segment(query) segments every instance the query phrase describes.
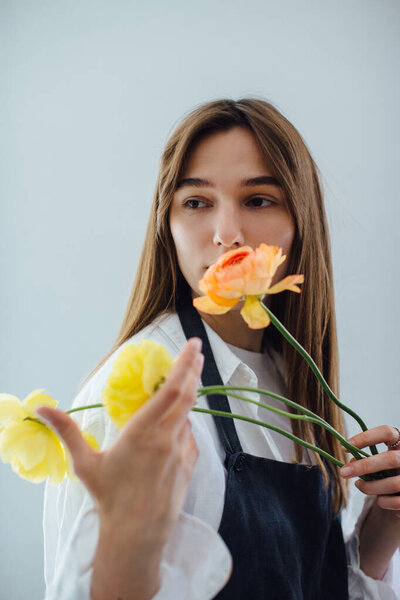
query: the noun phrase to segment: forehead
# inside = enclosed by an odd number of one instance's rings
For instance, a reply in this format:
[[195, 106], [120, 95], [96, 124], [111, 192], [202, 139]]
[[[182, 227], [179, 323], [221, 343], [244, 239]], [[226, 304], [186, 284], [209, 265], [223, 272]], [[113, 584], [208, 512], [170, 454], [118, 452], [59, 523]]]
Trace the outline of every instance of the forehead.
[[190, 151], [186, 160], [183, 176], [196, 175], [202, 175], [225, 172], [242, 177], [247, 177], [265, 174], [273, 175], [274, 171], [271, 161], [263, 155], [252, 132], [242, 127], [235, 127], [227, 131], [216, 131], [199, 140]]

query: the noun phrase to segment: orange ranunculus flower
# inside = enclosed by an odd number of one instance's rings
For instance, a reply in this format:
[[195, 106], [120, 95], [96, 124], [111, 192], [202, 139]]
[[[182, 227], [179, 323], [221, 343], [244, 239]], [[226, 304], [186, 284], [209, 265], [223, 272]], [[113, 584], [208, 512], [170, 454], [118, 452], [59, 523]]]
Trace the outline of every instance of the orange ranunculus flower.
[[299, 293], [300, 289], [296, 284], [304, 282], [304, 275], [289, 275], [271, 287], [272, 280], [279, 266], [286, 258], [281, 248], [262, 243], [255, 251], [248, 245], [225, 253], [212, 265], [208, 268], [204, 276], [199, 282], [199, 289], [207, 295], [193, 299], [193, 304], [200, 311], [213, 314], [223, 314], [227, 312], [242, 299], [246, 301], [240, 313], [251, 329], [263, 328], [269, 325], [270, 319], [259, 303], [264, 294], [275, 294], [285, 290], [289, 290]]

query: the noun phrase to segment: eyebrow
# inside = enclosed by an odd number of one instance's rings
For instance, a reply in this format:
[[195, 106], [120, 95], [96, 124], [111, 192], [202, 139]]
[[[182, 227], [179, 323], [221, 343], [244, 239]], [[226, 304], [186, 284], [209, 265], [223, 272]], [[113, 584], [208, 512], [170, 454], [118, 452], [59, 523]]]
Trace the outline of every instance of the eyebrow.
[[[275, 185], [281, 187], [280, 184], [276, 178], [272, 176], [258, 176], [240, 181], [240, 186], [243, 187], [263, 185], [267, 184], [271, 185]], [[199, 188], [202, 187], [215, 187], [213, 183], [207, 179], [199, 178], [182, 178], [178, 183], [176, 189], [179, 189], [186, 186]]]

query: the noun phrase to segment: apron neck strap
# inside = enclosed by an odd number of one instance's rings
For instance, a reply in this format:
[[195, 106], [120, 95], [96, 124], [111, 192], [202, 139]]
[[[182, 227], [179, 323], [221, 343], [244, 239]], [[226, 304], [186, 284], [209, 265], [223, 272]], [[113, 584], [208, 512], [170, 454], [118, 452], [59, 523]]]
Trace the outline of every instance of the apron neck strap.
[[[203, 343], [202, 348], [202, 352], [205, 358], [203, 370], [201, 378], [204, 386], [219, 385], [223, 384], [211, 347], [204, 325], [199, 314], [191, 303], [179, 309], [178, 314], [186, 339], [195, 336], [201, 338]], [[224, 417], [212, 415], [217, 429], [218, 435], [227, 456], [234, 453], [243, 452], [236, 430], [233, 418]], [[207, 401], [210, 409], [231, 412], [226, 395], [214, 394], [207, 395]]]

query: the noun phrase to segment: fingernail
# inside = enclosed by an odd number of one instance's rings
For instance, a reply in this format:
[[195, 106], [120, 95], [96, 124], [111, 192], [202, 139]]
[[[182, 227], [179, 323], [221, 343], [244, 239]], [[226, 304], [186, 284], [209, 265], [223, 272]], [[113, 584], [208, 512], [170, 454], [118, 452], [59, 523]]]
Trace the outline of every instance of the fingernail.
[[34, 410], [34, 411], [36, 415], [37, 415], [39, 419], [50, 424], [52, 424], [52, 422], [51, 417], [47, 414], [48, 415], [44, 415], [39, 412], [43, 407], [40, 407]]
[[343, 467], [342, 467], [340, 471], [340, 474], [343, 476], [351, 476], [354, 472], [354, 471], [353, 467], [347, 465]]
[[200, 351], [202, 347], [202, 342], [201, 338], [196, 337], [192, 337], [190, 341], [195, 350], [196, 350]]

